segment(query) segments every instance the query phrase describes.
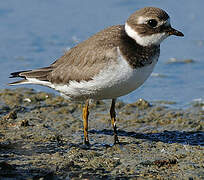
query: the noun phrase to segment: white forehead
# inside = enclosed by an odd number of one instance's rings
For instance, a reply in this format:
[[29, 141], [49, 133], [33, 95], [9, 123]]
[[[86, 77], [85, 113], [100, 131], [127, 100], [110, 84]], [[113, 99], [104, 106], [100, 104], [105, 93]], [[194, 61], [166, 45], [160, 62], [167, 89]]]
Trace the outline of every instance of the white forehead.
[[[146, 17], [140, 16], [137, 21], [137, 24], [146, 24], [148, 20], [153, 19], [152, 17]], [[169, 24], [170, 26], [170, 16], [168, 19], [164, 21], [164, 20], [158, 22], [158, 26], [163, 25], [164, 24], [168, 26]]]

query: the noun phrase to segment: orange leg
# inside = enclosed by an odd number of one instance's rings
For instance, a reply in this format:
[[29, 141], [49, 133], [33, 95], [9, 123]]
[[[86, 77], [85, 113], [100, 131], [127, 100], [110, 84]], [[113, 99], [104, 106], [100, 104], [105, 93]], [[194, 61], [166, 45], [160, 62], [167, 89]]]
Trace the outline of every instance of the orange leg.
[[112, 125], [114, 132], [114, 144], [119, 144], [119, 142], [117, 134], [116, 119], [115, 105], [116, 99], [112, 99], [112, 105], [111, 103], [110, 113]]
[[85, 107], [83, 107], [83, 117], [82, 115], [83, 120], [84, 132], [84, 144], [87, 145], [91, 145], [89, 144], [88, 133], [88, 119], [89, 113], [88, 109], [89, 105], [89, 100], [86, 100]]

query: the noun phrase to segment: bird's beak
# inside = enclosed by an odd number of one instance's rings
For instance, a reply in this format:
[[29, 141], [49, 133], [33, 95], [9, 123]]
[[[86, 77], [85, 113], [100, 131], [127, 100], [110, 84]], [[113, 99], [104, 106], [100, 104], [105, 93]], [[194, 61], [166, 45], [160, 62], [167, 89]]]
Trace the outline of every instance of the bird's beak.
[[169, 27], [166, 29], [166, 33], [167, 32], [169, 36], [172, 35], [179, 36], [183, 37], [185, 35], [183, 33], [171, 27]]

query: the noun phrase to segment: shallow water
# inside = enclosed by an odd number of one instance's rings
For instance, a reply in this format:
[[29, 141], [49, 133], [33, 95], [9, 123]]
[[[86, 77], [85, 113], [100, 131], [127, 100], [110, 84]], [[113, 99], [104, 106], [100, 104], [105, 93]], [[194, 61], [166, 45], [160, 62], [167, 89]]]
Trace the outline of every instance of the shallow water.
[[[185, 34], [184, 38], [171, 37], [161, 44], [161, 54], [159, 62], [154, 71], [153, 76], [150, 77], [141, 88], [130, 94], [120, 98], [127, 102], [131, 102], [135, 101], [139, 98], [143, 98], [149, 101], [160, 100], [176, 101], [179, 106], [185, 106], [195, 99], [204, 100], [204, 92], [203, 73], [204, 63], [203, 59], [204, 55], [204, 46], [203, 33], [204, 25], [203, 21], [204, 15], [203, 10], [204, 4], [204, 0], [196, 0], [196, 2], [192, 0], [167, 0], [165, 1], [159, 0], [153, 3], [140, 0], [125, 0], [98, 1], [90, 0], [86, 1], [80, 0], [43, 1], [39, 0], [32, 1], [28, 0], [15, 1], [15, 0], [0, 1], [0, 88], [8, 88], [7, 83], [12, 81], [8, 77], [10, 72], [47, 66], [62, 55], [66, 49], [76, 45], [76, 43], [86, 39], [91, 35], [108, 26], [115, 24], [122, 24], [132, 12], [139, 8], [146, 6], [156, 6], [164, 9], [170, 14], [171, 18], [172, 26], [180, 30]], [[167, 63], [170, 58], [175, 58], [179, 60], [189, 59], [193, 59], [195, 63]], [[38, 86], [29, 86], [38, 90], [51, 91], [50, 89]]]

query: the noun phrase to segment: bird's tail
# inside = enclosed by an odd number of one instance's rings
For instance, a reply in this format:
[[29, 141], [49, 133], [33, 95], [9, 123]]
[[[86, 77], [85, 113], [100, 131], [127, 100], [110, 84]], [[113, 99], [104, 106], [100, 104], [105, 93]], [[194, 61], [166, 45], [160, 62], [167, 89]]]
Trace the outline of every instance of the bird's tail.
[[50, 67], [44, 67], [46, 68], [42, 68], [34, 70], [30, 70], [24, 71], [14, 72], [9, 75], [11, 75], [10, 78], [17, 78], [19, 77], [24, 79], [10, 83], [8, 84], [11, 85], [28, 84], [33, 84], [48, 85], [49, 81], [48, 83], [48, 77], [50, 73], [52, 70], [52, 68]]

